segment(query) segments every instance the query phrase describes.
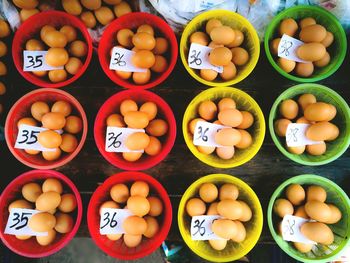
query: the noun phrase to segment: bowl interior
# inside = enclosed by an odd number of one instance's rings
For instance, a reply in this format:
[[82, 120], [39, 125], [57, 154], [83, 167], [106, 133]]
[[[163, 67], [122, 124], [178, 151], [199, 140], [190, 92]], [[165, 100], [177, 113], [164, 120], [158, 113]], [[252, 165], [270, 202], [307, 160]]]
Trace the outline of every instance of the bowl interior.
[[[287, 254], [296, 259], [303, 262], [328, 262], [339, 257], [342, 251], [346, 248], [349, 243], [350, 227], [350, 223], [349, 219], [350, 213], [350, 202], [348, 197], [344, 191], [339, 186], [328, 179], [315, 175], [306, 174], [294, 177], [286, 181], [277, 188], [273, 194], [270, 200], [267, 213], [270, 232], [277, 243]], [[327, 192], [327, 198], [326, 202], [334, 204], [342, 211], [342, 218], [338, 223], [331, 225], [327, 225], [332, 229], [335, 238], [334, 243], [328, 246], [320, 245], [316, 245], [312, 251], [306, 254], [302, 253], [295, 249], [291, 242], [284, 241], [281, 236], [277, 234], [275, 227], [279, 219], [273, 214], [273, 205], [276, 199], [285, 197], [284, 192], [285, 188], [292, 183], [300, 184], [304, 186], [313, 185], [318, 185], [324, 188]]]
[[[95, 242], [104, 252], [113, 257], [126, 260], [130, 260], [143, 257], [151, 253], [160, 246], [165, 239], [170, 229], [172, 218], [172, 206], [168, 194], [161, 184], [154, 178], [146, 174], [139, 172], [121, 172], [123, 173], [116, 174], [107, 179], [94, 193], [90, 201], [88, 209], [88, 225], [90, 233]], [[109, 195], [109, 192], [113, 185], [120, 183], [125, 183], [130, 187], [132, 183], [137, 180], [144, 181], [150, 186], [150, 196], [157, 196], [163, 201], [163, 212], [161, 216], [157, 217], [160, 226], [160, 230], [156, 236], [150, 239], [146, 238], [142, 238], [142, 243], [138, 246], [134, 248], [128, 248], [124, 243], [122, 238], [117, 241], [111, 241], [106, 236], [99, 233], [99, 225], [100, 221], [99, 210], [100, 205], [104, 202], [111, 199]]]
[[[205, 90], [193, 99], [188, 106], [185, 112], [183, 120], [183, 134], [187, 145], [193, 154], [201, 161], [209, 165], [220, 168], [228, 168], [241, 165], [253, 158], [260, 148], [263, 142], [265, 134], [265, 122], [263, 114], [257, 102], [250, 96], [246, 93], [235, 88], [227, 87], [218, 87]], [[215, 153], [208, 155], [199, 152], [193, 143], [192, 136], [189, 131], [188, 125], [191, 120], [199, 117], [198, 110], [199, 105], [202, 101], [211, 100], [217, 103], [220, 99], [226, 97], [234, 99], [237, 105], [237, 109], [247, 111], [253, 114], [254, 118], [254, 123], [247, 131], [252, 135], [253, 141], [252, 145], [249, 148], [241, 150], [235, 147], [235, 154], [232, 159], [226, 160], [219, 158]]]
[[[152, 167], [160, 162], [165, 158], [172, 148], [174, 144], [176, 136], [176, 121], [170, 106], [161, 98], [157, 95], [151, 92], [143, 90], [125, 90], [114, 95], [105, 102], [100, 109], [96, 117], [94, 131], [95, 140], [100, 153], [112, 164], [122, 169], [129, 170], [143, 170]], [[144, 154], [140, 159], [135, 162], [131, 162], [124, 160], [121, 153], [105, 152], [105, 136], [107, 127], [106, 122], [107, 117], [114, 113], [119, 113], [119, 108], [122, 101], [127, 99], [131, 99], [137, 102], [138, 106], [140, 107], [142, 103], [149, 101], [156, 103], [158, 110], [157, 118], [161, 118], [167, 122], [169, 128], [167, 134], [159, 138], [162, 143], [162, 150], [157, 156], [151, 156]]]
[[[72, 96], [66, 92], [55, 89], [40, 89], [28, 93], [17, 101], [10, 110], [6, 120], [5, 131], [6, 141], [10, 150], [19, 161], [31, 167], [39, 169], [51, 169], [62, 165], [73, 159], [80, 151], [85, 141], [87, 133], [87, 119], [84, 110], [78, 101]], [[27, 154], [24, 150], [15, 148], [14, 147], [17, 137], [18, 131], [17, 122], [22, 118], [27, 117], [31, 117], [30, 108], [33, 103], [39, 101], [43, 101], [49, 104], [50, 108], [57, 100], [61, 100], [69, 102], [72, 107], [72, 114], [81, 118], [83, 123], [83, 128], [81, 133], [77, 134], [77, 138], [79, 143], [74, 152], [67, 154], [63, 152], [59, 159], [54, 161], [48, 161], [43, 158], [41, 154], [33, 155]]]
[[[225, 262], [237, 260], [247, 254], [256, 244], [261, 234], [263, 219], [262, 209], [258, 198], [252, 189], [243, 181], [233, 176], [225, 174], [214, 174], [205, 176], [191, 184], [182, 197], [180, 203], [178, 213], [178, 221], [180, 232], [184, 240], [191, 250], [203, 258], [216, 262]], [[241, 200], [247, 203], [251, 209], [253, 213], [252, 219], [248, 222], [244, 223], [247, 233], [247, 237], [242, 243], [228, 242], [224, 250], [220, 251], [214, 250], [207, 241], [195, 241], [191, 239], [190, 228], [191, 218], [185, 211], [185, 207], [188, 200], [193, 197], [198, 196], [198, 192], [201, 185], [208, 182], [213, 183], [218, 187], [225, 183], [231, 183], [237, 186], [239, 190], [239, 195], [238, 200]]]
[[[260, 52], [260, 43], [255, 29], [246, 18], [234, 12], [225, 10], [212, 10], [203, 13], [195, 17], [185, 28], [181, 37], [180, 48], [180, 53], [182, 61], [186, 69], [190, 74], [193, 77], [200, 82], [210, 86], [228, 86], [239, 82], [248, 76], [253, 70], [258, 60]], [[206, 22], [211, 19], [219, 19], [223, 24], [242, 31], [244, 35], [245, 39], [241, 46], [247, 50], [250, 56], [248, 61], [244, 66], [240, 66], [237, 70], [237, 74], [235, 78], [229, 81], [218, 80], [214, 81], [207, 81], [200, 77], [199, 70], [194, 69], [189, 67], [187, 60], [190, 44], [189, 39], [192, 33], [199, 31], [205, 32], [205, 28]]]
[[[177, 41], [174, 33], [167, 23], [163, 19], [151, 14], [140, 12], [132, 12], [134, 13], [127, 14], [117, 19], [108, 26], [104, 32], [100, 41], [98, 50], [100, 63], [104, 71], [112, 81], [121, 86], [126, 88], [147, 89], [158, 85], [166, 79], [173, 69], [177, 61], [178, 49]], [[168, 67], [166, 71], [160, 74], [153, 73], [150, 82], [142, 85], [137, 85], [131, 80], [125, 80], [116, 75], [114, 70], [109, 70], [110, 58], [110, 52], [113, 47], [117, 45], [116, 35], [118, 31], [125, 28], [129, 28], [135, 32], [138, 27], [144, 24], [151, 25], [155, 31], [155, 36], [163, 37], [167, 39], [169, 43], [169, 50], [164, 55], [168, 62]]]
[[[350, 143], [350, 111], [349, 107], [342, 97], [334, 91], [324, 86], [317, 84], [299, 84], [288, 89], [279, 96], [274, 103], [270, 112], [269, 121], [269, 125], [270, 133], [274, 142], [278, 148], [285, 156], [294, 161], [306, 165], [320, 165], [328, 163], [336, 159], [346, 151]], [[305, 93], [310, 93], [316, 96], [318, 102], [319, 101], [329, 103], [335, 106], [337, 110], [337, 115], [331, 122], [338, 126], [340, 132], [338, 137], [335, 141], [326, 142], [327, 146], [327, 150], [325, 154], [318, 156], [313, 156], [306, 153], [299, 155], [289, 153], [285, 147], [285, 138], [277, 136], [274, 130], [274, 121], [280, 117], [278, 107], [281, 102], [286, 99], [292, 98], [296, 100], [300, 95]]]
[[[335, 16], [323, 8], [314, 6], [297, 6], [285, 10], [276, 16], [271, 22], [265, 34], [265, 49], [268, 59], [274, 68], [281, 74], [286, 77], [295, 81], [304, 82], [313, 82], [318, 81], [327, 77], [334, 73], [340, 66], [345, 58], [347, 46], [346, 36], [343, 28]], [[297, 21], [306, 17], [312, 17], [316, 20], [318, 24], [322, 25], [329, 31], [333, 33], [334, 37], [334, 43], [326, 50], [330, 53], [331, 61], [327, 66], [320, 68], [315, 67], [315, 70], [311, 77], [306, 78], [287, 73], [280, 68], [272, 55], [270, 51], [270, 41], [278, 37], [279, 37], [278, 30], [280, 23], [283, 19], [290, 18], [296, 19]]]
[[[5, 245], [13, 251], [23, 256], [36, 258], [50, 255], [58, 251], [62, 248], [73, 238], [79, 227], [82, 215], [82, 201], [79, 192], [73, 183], [66, 177], [62, 174], [58, 172], [50, 170], [32, 170], [19, 176], [8, 185], [3, 192], [0, 199], [0, 225], [1, 229], [0, 232], [1, 238]], [[4, 232], [9, 214], [8, 209], [8, 205], [13, 201], [19, 199], [23, 199], [21, 192], [21, 189], [24, 184], [32, 182], [37, 182], [41, 184], [46, 178], [58, 178], [63, 185], [64, 189], [64, 193], [70, 193], [74, 194], [77, 201], [77, 208], [74, 212], [70, 213], [75, 220], [74, 226], [71, 232], [64, 234], [57, 234], [54, 242], [47, 246], [43, 246], [39, 245], [34, 237], [27, 240], [19, 240], [13, 235], [4, 234]]]

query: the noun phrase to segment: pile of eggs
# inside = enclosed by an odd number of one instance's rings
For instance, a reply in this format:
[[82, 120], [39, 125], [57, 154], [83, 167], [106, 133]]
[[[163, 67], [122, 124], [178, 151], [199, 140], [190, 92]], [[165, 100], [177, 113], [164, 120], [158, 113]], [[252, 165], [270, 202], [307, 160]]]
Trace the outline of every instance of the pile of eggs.
[[104, 26], [108, 24], [116, 18], [126, 14], [132, 12], [130, 5], [126, 1], [118, 0], [62, 0], [61, 2], [64, 10], [71, 15], [78, 16], [87, 28], [95, 28], [98, 24], [98, 23]]
[[245, 39], [244, 33], [237, 29], [233, 29], [229, 26], [223, 25], [221, 21], [217, 19], [209, 19], [205, 26], [205, 32], [201, 31], [197, 31], [191, 34], [189, 40], [190, 44], [195, 43], [212, 48], [212, 49], [209, 55], [209, 61], [212, 65], [219, 66], [223, 66], [223, 72], [219, 73], [211, 69], [200, 69], [199, 73], [202, 78], [208, 81], [213, 81], [217, 79], [218, 75], [221, 80], [226, 81], [234, 79], [240, 67], [244, 66], [249, 60], [249, 54], [247, 50], [241, 46]]
[[[56, 238], [57, 233], [62, 234], [68, 233], [73, 229], [74, 223], [73, 217], [70, 213], [74, 212], [77, 206], [77, 201], [74, 195], [70, 193], [65, 193], [62, 183], [58, 179], [50, 178], [44, 181], [41, 186], [39, 182], [26, 183], [22, 188], [21, 191], [23, 197], [22, 199], [18, 199], [10, 203], [8, 208], [9, 212], [14, 208], [36, 209], [40, 212], [32, 216], [28, 221], [28, 225], [31, 230], [35, 232], [47, 232], [48, 236], [36, 236], [37, 243], [42, 246], [46, 246], [52, 243]], [[16, 235], [16, 238], [20, 240], [26, 240], [31, 238], [33, 236], [21, 235]]]
[[[37, 101], [31, 105], [31, 113], [32, 117], [25, 117], [19, 120], [17, 124], [18, 128], [23, 124], [33, 126], [46, 128], [47, 130], [43, 131], [38, 134], [38, 141], [43, 147], [56, 150], [54, 151], [42, 151], [42, 157], [48, 161], [54, 161], [61, 157], [62, 151], [69, 154], [73, 152], [78, 147], [78, 140], [76, 136], [82, 131], [83, 126], [81, 118], [72, 114], [72, 107], [67, 101], [57, 101], [51, 105], [51, 110], [47, 103], [42, 101]], [[31, 155], [36, 155], [41, 152], [37, 150], [32, 150], [24, 149], [25, 152]], [[62, 134], [58, 133], [62, 130]], [[41, 125], [38, 124], [39, 121]]]
[[189, 130], [192, 136], [194, 134], [196, 125], [198, 121], [203, 121], [212, 122], [216, 124], [228, 126], [218, 131], [215, 135], [215, 142], [224, 147], [204, 146], [196, 146], [199, 152], [209, 155], [215, 151], [219, 158], [227, 160], [233, 158], [235, 152], [235, 148], [242, 149], [246, 149], [253, 143], [253, 139], [250, 133], [245, 129], [249, 129], [254, 124], [254, 117], [249, 111], [241, 111], [236, 108], [236, 102], [231, 98], [221, 98], [216, 106], [214, 101], [208, 100], [199, 103], [198, 110], [199, 117], [194, 119], [189, 122]]
[[219, 189], [214, 183], [203, 183], [199, 188], [199, 197], [194, 197], [188, 200], [185, 208], [187, 213], [190, 217], [204, 215], [219, 215], [222, 217], [214, 221], [211, 229], [216, 235], [223, 239], [217, 240], [207, 240], [213, 249], [218, 250], [223, 250], [230, 241], [238, 243], [243, 242], [246, 238], [246, 229], [244, 224], [250, 221], [252, 217], [252, 210], [245, 201], [238, 200], [239, 196], [239, 189], [234, 184], [228, 183], [221, 185]]
[[129, 72], [116, 70], [115, 73], [121, 78], [125, 80], [132, 78], [133, 82], [138, 85], [142, 85], [147, 83], [151, 80], [152, 74], [162, 74], [168, 67], [168, 60], [166, 53], [169, 49], [169, 44], [167, 39], [160, 36], [156, 36], [156, 33], [153, 27], [147, 24], [143, 24], [137, 28], [136, 33], [134, 33], [131, 29], [125, 28], [118, 31], [116, 35], [117, 45], [119, 47], [130, 49], [136, 53], [132, 57], [131, 61], [134, 66], [138, 68], [146, 69], [146, 72]]
[[141, 181], [135, 181], [130, 188], [125, 184], [122, 183], [113, 185], [110, 191], [110, 198], [113, 200], [105, 201], [100, 207], [100, 216], [103, 208], [116, 208], [114, 209], [123, 208], [128, 209], [133, 214], [125, 219], [122, 223], [122, 227], [126, 234], [106, 234], [107, 238], [113, 241], [118, 241], [122, 236], [125, 245], [130, 248], [137, 247], [142, 241], [143, 236], [147, 238], [153, 238], [159, 231], [160, 226], [157, 217], [161, 216], [163, 209], [163, 203], [158, 197], [150, 195], [150, 189], [148, 183]]
[[50, 10], [55, 8], [55, 2], [51, 0], [12, 0], [12, 2], [16, 7], [20, 9], [19, 14], [21, 22], [23, 22], [29, 18], [30, 17], [40, 12]]
[[[2, 61], [0, 61], [0, 96], [3, 96], [6, 92], [6, 86], [3, 81], [3, 79], [7, 74], [7, 68], [6, 64]], [[11, 32], [10, 28], [7, 22], [4, 20], [0, 18], [0, 40], [9, 36]], [[4, 58], [7, 54], [8, 50], [8, 48], [5, 42], [1, 40], [0, 41], [0, 58]], [[3, 111], [3, 106], [0, 102], [0, 115]]]
[[[280, 36], [287, 35], [291, 37], [296, 37], [301, 41], [305, 43], [297, 49], [296, 54], [299, 58], [308, 62], [306, 63], [297, 62], [279, 57], [278, 60], [278, 64], [282, 70], [288, 73], [294, 72], [297, 76], [304, 77], [310, 77], [314, 71], [314, 67], [321, 68], [327, 66], [331, 59], [329, 52], [326, 51], [332, 44], [334, 40], [334, 35], [323, 26], [317, 23], [315, 19], [311, 17], [300, 19], [299, 24], [293, 19], [291, 18], [284, 19], [279, 26], [279, 32]], [[275, 38], [270, 44], [271, 53], [277, 56], [278, 52], [278, 48], [281, 38]]]
[[[285, 191], [285, 198], [280, 198], [275, 201], [273, 208], [274, 213], [282, 219], [285, 215], [293, 215], [310, 220], [312, 220], [303, 224], [300, 229], [303, 235], [310, 240], [322, 245], [331, 245], [334, 240], [334, 235], [331, 228], [327, 225], [335, 224], [341, 220], [342, 214], [338, 207], [333, 204], [325, 203], [327, 199], [327, 192], [323, 187], [316, 185], [310, 185], [305, 188], [298, 184], [290, 184]], [[309, 253], [315, 245], [296, 242], [292, 242], [296, 249], [303, 253]], [[279, 224], [279, 232], [282, 233]]]
[[36, 76], [43, 78], [47, 76], [48, 80], [54, 83], [65, 81], [69, 76], [77, 74], [82, 67], [88, 51], [88, 46], [84, 41], [79, 39], [79, 35], [76, 29], [69, 25], [63, 25], [58, 31], [54, 26], [46, 25], [41, 29], [38, 37], [27, 40], [24, 47], [25, 50], [34, 51], [41, 51], [48, 50], [44, 58], [47, 65], [54, 67], [65, 67], [62, 69], [58, 69], [46, 71], [33, 71], [32, 73]]
[[308, 154], [316, 156], [324, 154], [327, 148], [326, 142], [335, 140], [339, 135], [339, 128], [334, 124], [329, 121], [333, 120], [336, 117], [337, 111], [335, 106], [331, 104], [323, 102], [317, 102], [316, 98], [313, 94], [307, 93], [299, 96], [298, 100], [289, 99], [282, 101], [279, 107], [279, 111], [281, 118], [277, 119], [274, 124], [274, 128], [277, 135], [285, 138], [288, 125], [294, 120], [298, 123], [310, 124], [306, 131], [306, 137], [311, 140], [320, 141], [320, 143], [311, 145], [291, 147], [287, 147], [288, 151], [294, 154], [303, 154], [305, 150]]
[[[135, 132], [131, 134], [126, 138], [125, 145], [130, 151], [137, 151], [144, 150], [145, 153], [150, 156], [154, 156], [160, 153], [162, 148], [162, 143], [160, 138], [167, 134], [168, 130], [168, 123], [164, 120], [160, 118], [156, 118], [159, 114], [157, 105], [153, 102], [144, 102], [139, 108], [137, 104], [134, 100], [128, 99], [122, 101], [119, 108], [119, 113], [115, 113], [108, 116], [106, 120], [106, 125], [110, 127], [124, 127], [136, 129], [145, 129], [145, 132]], [[123, 152], [122, 155], [125, 160], [130, 162], [134, 162], [140, 159], [144, 152]]]

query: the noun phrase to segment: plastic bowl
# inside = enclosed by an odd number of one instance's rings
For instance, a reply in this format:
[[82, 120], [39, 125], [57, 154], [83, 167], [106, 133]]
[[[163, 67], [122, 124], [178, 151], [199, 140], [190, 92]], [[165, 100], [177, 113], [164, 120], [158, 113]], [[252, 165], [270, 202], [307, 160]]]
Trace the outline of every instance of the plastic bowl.
[[[86, 137], [88, 128], [86, 115], [81, 105], [73, 96], [66, 92], [58, 89], [38, 89], [28, 93], [22, 97], [13, 105], [8, 114], [5, 124], [5, 138], [8, 147], [14, 156], [22, 163], [30, 167], [37, 169], [53, 169], [62, 166], [72, 160], [80, 151], [84, 144]], [[40, 154], [36, 155], [30, 155], [21, 149], [14, 148], [18, 132], [17, 122], [24, 117], [30, 117], [30, 108], [33, 103], [37, 101], [44, 101], [48, 103], [52, 103], [58, 100], [63, 100], [69, 102], [73, 109], [73, 114], [80, 117], [82, 119], [83, 127], [77, 148], [71, 153], [67, 154], [66, 153], [62, 154], [60, 158], [54, 161], [46, 161]]]
[[[155, 179], [149, 175], [139, 172], [121, 172], [110, 177], [100, 186], [94, 192], [90, 200], [87, 213], [87, 219], [89, 231], [92, 238], [98, 247], [103, 251], [112, 257], [124, 260], [133, 260], [147, 256], [157, 249], [166, 238], [170, 229], [172, 218], [172, 206], [168, 194], [162, 185]], [[150, 186], [150, 192], [161, 199], [163, 203], [163, 212], [158, 221], [160, 226], [159, 233], [151, 239], [147, 239], [143, 238], [142, 243], [138, 246], [134, 248], [129, 248], [123, 243], [123, 239], [119, 239], [118, 241], [111, 241], [106, 236], [99, 233], [100, 218], [99, 211], [100, 205], [105, 201], [110, 200], [109, 192], [113, 185], [120, 183], [128, 184], [129, 188], [134, 181], [144, 181]]]
[[[311, 84], [301, 84], [291, 87], [282, 93], [275, 101], [271, 109], [269, 116], [269, 128], [272, 139], [279, 150], [288, 158], [298, 163], [305, 165], [312, 165], [310, 166], [323, 165], [332, 162], [338, 158], [346, 151], [350, 144], [350, 110], [345, 100], [337, 93], [331, 89], [322, 85], [310, 83]], [[279, 117], [278, 108], [279, 104], [284, 100], [292, 98], [297, 98], [298, 95], [304, 94], [305, 93], [310, 93], [316, 96], [318, 102], [319, 101], [329, 103], [335, 106], [337, 110], [337, 114], [335, 119], [330, 121], [338, 126], [340, 133], [337, 139], [327, 143], [327, 149], [326, 153], [320, 156], [313, 156], [306, 153], [299, 155], [290, 153], [285, 147], [285, 139], [276, 135], [274, 128], [274, 121]]]
[[[345, 57], [347, 48], [347, 39], [343, 28], [336, 17], [331, 13], [323, 8], [315, 6], [306, 6], [302, 5], [289, 8], [283, 11], [273, 18], [268, 27], [265, 34], [264, 45], [267, 57], [272, 66], [283, 76], [291, 80], [299, 82], [316, 82], [328, 77], [338, 70], [342, 63]], [[332, 45], [328, 50], [331, 57], [330, 63], [325, 67], [315, 70], [311, 77], [305, 78], [290, 74], [282, 70], [278, 65], [270, 51], [270, 41], [277, 37], [277, 30], [281, 21], [286, 18], [300, 19], [311, 16], [316, 20], [318, 24], [325, 26], [327, 30], [333, 33], [334, 37], [334, 41]]]
[[[94, 136], [97, 147], [106, 160], [110, 162], [113, 165], [121, 169], [128, 170], [146, 170], [160, 163], [170, 152], [174, 144], [176, 136], [176, 121], [173, 113], [169, 105], [159, 96], [149, 91], [143, 90], [126, 90], [117, 93], [108, 99], [101, 107], [96, 117], [94, 127]], [[124, 160], [121, 153], [105, 152], [105, 137], [107, 125], [106, 124], [106, 120], [110, 114], [119, 112], [119, 107], [122, 101], [127, 99], [131, 99], [137, 102], [140, 107], [140, 104], [148, 101], [153, 102], [157, 105], [159, 116], [167, 122], [169, 128], [167, 133], [162, 141], [162, 150], [157, 156], [149, 156], [145, 154], [137, 162], [131, 162]]]
[[[258, 62], [260, 51], [260, 42], [256, 30], [248, 20], [242, 16], [234, 12], [226, 10], [213, 10], [204, 12], [192, 19], [190, 23], [187, 24], [182, 34], [180, 44], [180, 54], [183, 65], [192, 77], [198, 81], [208, 86], [229, 86], [238, 83], [247, 77], [253, 70]], [[250, 56], [249, 60], [246, 65], [239, 68], [238, 73], [234, 79], [227, 81], [208, 81], [200, 77], [198, 70], [190, 68], [187, 61], [188, 53], [190, 46], [189, 39], [191, 34], [199, 30], [203, 30], [207, 21], [212, 18], [219, 19], [223, 24], [242, 31], [245, 36], [243, 47], [246, 48]]]
[[[48, 11], [44, 12], [41, 12], [27, 19], [17, 30], [14, 37], [12, 47], [12, 54], [14, 63], [19, 73], [28, 81], [37, 86], [48, 88], [58, 88], [66, 86], [72, 83], [82, 76], [82, 75], [86, 70], [91, 60], [93, 48], [91, 38], [84, 24], [75, 16], [59, 11]], [[85, 60], [82, 67], [75, 75], [64, 81], [56, 83], [53, 83], [48, 80], [36, 76], [30, 72], [23, 72], [23, 49], [27, 40], [28, 40], [39, 34], [41, 28], [46, 25], [51, 25], [57, 27], [65, 25], [70, 25], [77, 29], [83, 41], [87, 44], [88, 50]]]
[[[325, 262], [329, 262], [334, 260], [341, 256], [344, 251], [348, 246], [350, 241], [349, 237], [350, 233], [350, 225], [349, 221], [350, 209], [350, 201], [346, 193], [336, 184], [330, 180], [320, 176], [310, 174], [306, 174], [293, 177], [281, 184], [274, 192], [269, 202], [267, 214], [268, 225], [273, 238], [282, 250], [295, 259], [302, 262], [318, 263]], [[277, 221], [277, 217], [273, 215], [273, 207], [275, 200], [284, 195], [284, 191], [287, 186], [294, 183], [304, 185], [318, 185], [324, 188], [327, 192], [327, 198], [326, 202], [334, 204], [341, 210], [343, 217], [338, 223], [331, 225], [327, 225], [331, 228], [335, 235], [335, 239], [334, 243], [328, 246], [318, 245], [314, 251], [306, 254], [302, 253], [295, 249], [291, 242], [284, 241], [280, 235], [276, 231], [274, 226]]]
[[[133, 12], [120, 17], [108, 25], [101, 38], [98, 49], [99, 60], [102, 68], [107, 76], [115, 83], [125, 88], [132, 89], [148, 89], [158, 85], [165, 81], [172, 71], [176, 63], [178, 54], [178, 46], [175, 34], [168, 24], [164, 20], [157, 16], [151, 14], [140, 12]], [[109, 70], [110, 58], [110, 51], [116, 44], [116, 34], [120, 29], [128, 28], [135, 31], [141, 24], [148, 24], [152, 26], [158, 34], [168, 40], [169, 44], [170, 52], [168, 50], [166, 57], [168, 61], [168, 67], [166, 71], [160, 74], [152, 74], [154, 75], [148, 83], [142, 85], [138, 85], [129, 80], [125, 80], [116, 75], [114, 70]]]
[[[183, 195], [180, 202], [178, 212], [178, 224], [181, 235], [188, 247], [199, 256], [207, 260], [215, 262], [228, 262], [238, 260], [244, 256], [254, 247], [258, 240], [262, 231], [263, 221], [263, 214], [260, 202], [257, 196], [250, 186], [241, 180], [233, 176], [226, 174], [210, 174], [199, 179], [190, 185]], [[239, 244], [237, 243], [229, 242], [224, 250], [220, 251], [214, 250], [207, 241], [195, 241], [191, 239], [190, 228], [191, 217], [186, 214], [185, 209], [185, 205], [189, 199], [198, 195], [199, 187], [204, 183], [213, 183], [218, 186], [225, 183], [231, 183], [237, 186], [239, 190], [239, 199], [247, 203], [250, 207], [253, 213], [252, 219], [248, 222], [244, 224], [247, 232], [247, 236], [245, 240]]]
[[[262, 145], [264, 139], [266, 126], [264, 116], [257, 102], [248, 94], [238, 89], [229, 87], [218, 87], [214, 88], [211, 88], [204, 91], [197, 95], [189, 104], [184, 114], [182, 125], [183, 135], [187, 146], [197, 159], [211, 166], [218, 168], [232, 168], [246, 163], [256, 155]], [[242, 150], [237, 149], [233, 158], [228, 160], [221, 159], [215, 153], [208, 155], [199, 152], [194, 144], [193, 145], [192, 136], [188, 129], [188, 125], [191, 120], [199, 117], [197, 110], [200, 103], [206, 100], [211, 100], [215, 101], [225, 97], [230, 97], [236, 101], [238, 109], [248, 111], [254, 115], [254, 125], [248, 129], [253, 138], [253, 143], [249, 148]]]
[[[5, 188], [0, 197], [0, 238], [5, 245], [14, 252], [22, 256], [33, 258], [39, 258], [48, 256], [57, 252], [69, 243], [70, 241], [75, 235], [79, 228], [82, 216], [83, 207], [79, 191], [71, 180], [61, 173], [51, 170], [32, 170], [27, 172], [26, 172], [17, 177]], [[77, 202], [77, 208], [73, 215], [75, 218], [75, 223], [73, 228], [69, 233], [63, 234], [58, 234], [54, 242], [47, 246], [40, 246], [33, 237], [27, 240], [19, 240], [13, 235], [4, 234], [4, 232], [9, 214], [8, 209], [9, 203], [13, 201], [21, 195], [21, 189], [24, 184], [31, 182], [43, 180], [48, 178], [57, 178], [63, 185], [65, 190], [70, 193], [74, 194]]]

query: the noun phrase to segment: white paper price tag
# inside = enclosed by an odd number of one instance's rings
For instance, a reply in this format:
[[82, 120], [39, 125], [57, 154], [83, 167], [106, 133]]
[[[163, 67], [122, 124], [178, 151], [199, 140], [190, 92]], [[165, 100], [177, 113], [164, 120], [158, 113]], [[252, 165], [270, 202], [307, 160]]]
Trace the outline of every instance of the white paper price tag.
[[305, 237], [300, 231], [300, 227], [305, 223], [310, 221], [310, 220], [295, 216], [289, 215], [287, 215], [283, 217], [282, 224], [281, 229], [282, 227], [282, 236], [284, 240], [289, 241], [305, 243], [310, 244], [316, 244], [316, 242], [310, 240]]
[[121, 234], [125, 233], [124, 229], [122, 228], [122, 224], [126, 218], [133, 215], [130, 210], [126, 209], [125, 209], [103, 208], [101, 212], [100, 225], [100, 233], [101, 235], [112, 234]]
[[[38, 141], [38, 134], [43, 131], [48, 130], [45, 128], [32, 126], [24, 124], [20, 125], [15, 145], [15, 148], [22, 149], [34, 150], [43, 151], [55, 151], [55, 149], [46, 148], [41, 145]], [[57, 131], [55, 132], [62, 133], [62, 131], [61, 131]]]
[[12, 208], [10, 212], [4, 233], [6, 234], [15, 235], [19, 235], [40, 236], [46, 236], [49, 234], [46, 232], [37, 232], [33, 231], [29, 228], [28, 223], [31, 217], [36, 214], [41, 212], [40, 211], [29, 209], [16, 208]]
[[194, 145], [201, 146], [202, 146], [225, 147], [221, 145], [220, 145], [215, 142], [215, 134], [220, 130], [228, 127], [221, 125], [215, 124], [203, 121], [198, 121], [195, 127], [193, 138], [193, 141]]
[[23, 53], [23, 60], [24, 58], [23, 67], [23, 71], [31, 71], [29, 72], [38, 71], [46, 71], [58, 69], [63, 69], [63, 66], [59, 67], [53, 67], [46, 64], [45, 59], [45, 58], [47, 51], [30, 51], [24, 50]]
[[216, 66], [212, 65], [209, 61], [209, 53], [211, 52], [212, 48], [198, 44], [194, 43], [192, 43], [190, 47], [189, 53], [188, 56], [188, 64], [190, 68], [199, 69], [211, 69], [217, 72], [222, 73], [223, 71], [223, 67], [221, 66]]
[[287, 126], [286, 137], [286, 143], [288, 147], [294, 147], [307, 145], [311, 145], [323, 143], [320, 141], [315, 141], [311, 140], [306, 137], [306, 131], [310, 124], [296, 123], [291, 123]]
[[224, 239], [219, 237], [215, 234], [214, 234], [211, 228], [213, 222], [218, 219], [223, 217], [216, 215], [203, 215], [201, 216], [193, 216], [191, 222], [191, 230], [190, 228], [191, 236], [192, 240], [221, 240]]
[[116, 70], [130, 72], [146, 72], [147, 70], [148, 69], [139, 68], [134, 66], [131, 59], [135, 52], [130, 50], [118, 47], [113, 47], [112, 54], [109, 67], [112, 70]]
[[136, 132], [145, 132], [145, 130], [143, 129], [119, 128], [121, 127], [111, 127], [107, 126], [105, 145], [105, 150], [108, 152], [144, 152], [144, 150], [129, 150], [124, 143], [128, 136]]
[[305, 43], [299, 40], [284, 34], [281, 39], [278, 48], [278, 56], [284, 58], [298, 62], [307, 63], [309, 63], [308, 62], [301, 59], [297, 56], [296, 52], [299, 46], [300, 46]]

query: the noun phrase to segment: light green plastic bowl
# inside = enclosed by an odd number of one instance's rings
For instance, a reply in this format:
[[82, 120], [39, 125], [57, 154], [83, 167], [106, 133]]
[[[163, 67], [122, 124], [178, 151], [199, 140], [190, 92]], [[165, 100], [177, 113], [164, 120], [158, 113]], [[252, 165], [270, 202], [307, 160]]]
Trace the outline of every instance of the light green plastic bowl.
[[[289, 8], [283, 11], [273, 18], [268, 27], [265, 34], [264, 46], [267, 57], [272, 66], [282, 75], [287, 78], [299, 82], [316, 82], [326, 78], [333, 74], [342, 64], [346, 54], [347, 46], [347, 42], [346, 35], [343, 28], [336, 17], [328, 11], [320, 7], [314, 6], [306, 6], [302, 5]], [[334, 37], [334, 43], [326, 50], [330, 53], [331, 59], [330, 63], [326, 67], [320, 68], [315, 68], [315, 70], [311, 77], [305, 78], [290, 74], [282, 70], [278, 65], [270, 51], [270, 41], [278, 37], [278, 28], [282, 20], [286, 18], [292, 18], [298, 20], [306, 17], [313, 17], [317, 22], [317, 23], [322, 25], [329, 31], [333, 33]]]
[[[281, 249], [290, 256], [297, 260], [308, 263], [318, 263], [329, 262], [340, 257], [349, 244], [350, 242], [350, 201], [346, 193], [336, 184], [330, 180], [320, 176], [310, 174], [306, 174], [293, 177], [281, 184], [274, 192], [269, 202], [267, 216], [268, 225], [271, 233], [274, 239]], [[334, 234], [334, 243], [328, 246], [320, 245], [314, 245], [317, 247], [314, 250], [308, 253], [302, 253], [295, 249], [292, 242], [284, 241], [280, 235], [277, 232], [275, 227], [278, 221], [278, 217], [273, 214], [273, 207], [275, 200], [281, 197], [284, 197], [284, 191], [287, 186], [293, 183], [303, 185], [318, 185], [324, 188], [327, 192], [327, 203], [331, 203], [337, 206], [342, 213], [342, 219], [336, 224], [328, 225], [332, 230]]]
[[[309, 83], [311, 84], [301, 84], [291, 87], [282, 93], [275, 101], [271, 109], [269, 117], [269, 128], [272, 139], [279, 150], [288, 158], [300, 164], [314, 166], [327, 164], [337, 159], [346, 151], [350, 144], [350, 110], [345, 100], [337, 93], [331, 89], [319, 84]], [[335, 106], [337, 110], [337, 115], [331, 122], [338, 126], [340, 133], [337, 139], [327, 143], [327, 150], [325, 154], [318, 156], [313, 156], [306, 153], [299, 155], [290, 153], [285, 147], [285, 137], [279, 137], [275, 132], [274, 127], [274, 123], [279, 117], [278, 106], [283, 100], [290, 99], [297, 99], [299, 95], [304, 94], [305, 93], [310, 93], [316, 96], [318, 102], [319, 101], [329, 103]]]

